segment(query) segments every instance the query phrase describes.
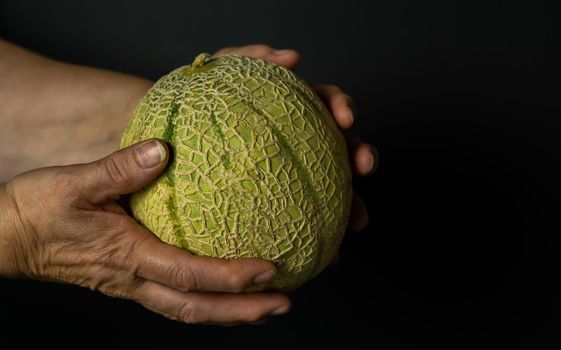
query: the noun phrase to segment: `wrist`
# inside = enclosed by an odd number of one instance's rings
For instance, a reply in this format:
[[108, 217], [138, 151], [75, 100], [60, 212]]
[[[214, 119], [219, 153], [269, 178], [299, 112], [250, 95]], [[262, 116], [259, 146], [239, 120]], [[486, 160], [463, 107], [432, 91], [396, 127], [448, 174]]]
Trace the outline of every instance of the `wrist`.
[[7, 191], [7, 184], [0, 182], [0, 277], [17, 277], [21, 275], [21, 270], [17, 267], [21, 265], [22, 257], [18, 250], [17, 237], [23, 234], [23, 227], [18, 208], [10, 196]]

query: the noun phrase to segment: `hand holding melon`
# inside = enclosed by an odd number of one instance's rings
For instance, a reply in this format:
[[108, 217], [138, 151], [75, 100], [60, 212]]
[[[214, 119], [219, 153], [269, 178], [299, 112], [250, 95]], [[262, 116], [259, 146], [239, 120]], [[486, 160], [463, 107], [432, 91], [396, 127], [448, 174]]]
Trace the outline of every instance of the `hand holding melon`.
[[[132, 299], [167, 317], [191, 323], [231, 324], [260, 321], [269, 316], [288, 312], [291, 303], [286, 296], [278, 292], [238, 293], [266, 288], [293, 289], [319, 272], [335, 254], [347, 222], [351, 198], [350, 170], [363, 175], [372, 169], [373, 156], [368, 145], [351, 143], [351, 165], [346, 158], [345, 143], [326, 109], [304, 83], [279, 67], [237, 56], [230, 56], [237, 62], [264, 68], [265, 76], [243, 80], [249, 90], [222, 97], [230, 102], [222, 106], [212, 94], [230, 91], [235, 81], [224, 79], [207, 91], [199, 91], [204, 101], [191, 104], [157, 90], [163, 85], [158, 83], [141, 104], [131, 126], [148, 116], [146, 131], [164, 132], [153, 136], [164, 138], [173, 148], [173, 160], [166, 169], [171, 151], [159, 140], [142, 140], [93, 163], [39, 169], [22, 174], [0, 187], [0, 275], [43, 279], [76, 284], [117, 297]], [[348, 97], [334, 86], [317, 86], [317, 94], [329, 107], [338, 125], [347, 129], [353, 122]], [[263, 58], [291, 68], [298, 62], [294, 51], [275, 54], [264, 45], [225, 50]], [[209, 58], [202, 55], [195, 65], [176, 71], [183, 76], [175, 80], [171, 74], [171, 91], [184, 91], [172, 87], [183, 79], [214, 69]], [[135, 216], [164, 240], [174, 244], [164, 243], [132, 219], [115, 200], [116, 196], [132, 192]], [[368, 221], [363, 206], [355, 197], [352, 204], [350, 228], [360, 229]], [[160, 114], [141, 109], [150, 98], [164, 98]], [[266, 85], [271, 91], [250, 86], [274, 77], [277, 73], [281, 86]], [[123, 137], [123, 146], [136, 137], [133, 125]], [[157, 187], [158, 201], [148, 192]], [[230, 64], [231, 57], [213, 61]], [[291, 97], [292, 88], [298, 92]]]
[[334, 257], [346, 230], [352, 202], [351, 172], [345, 140], [325, 105], [309, 86], [287, 69], [263, 60], [237, 55], [226, 55], [212, 58], [201, 53], [191, 65], [178, 68], [158, 81], [141, 101], [123, 136], [121, 145], [125, 147], [148, 138], [161, 138], [175, 150], [169, 167], [161, 177], [131, 197], [131, 208], [135, 218], [163, 241], [180, 247], [197, 255], [230, 259], [248, 257], [274, 261], [280, 272], [266, 288], [291, 290], [318, 274]]

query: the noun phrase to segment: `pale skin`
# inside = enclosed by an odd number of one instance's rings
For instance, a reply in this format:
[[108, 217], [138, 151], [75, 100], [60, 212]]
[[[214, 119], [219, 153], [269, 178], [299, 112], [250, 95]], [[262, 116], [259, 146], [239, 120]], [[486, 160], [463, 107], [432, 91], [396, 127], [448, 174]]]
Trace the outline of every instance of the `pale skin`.
[[[248, 288], [266, 282], [274, 277], [277, 268], [271, 262], [258, 259], [235, 259], [229, 260], [195, 256], [183, 250], [163, 243], [129, 216], [115, 198], [132, 192], [151, 182], [164, 169], [170, 155], [165, 143], [154, 139], [117, 151], [120, 137], [138, 102], [154, 82], [140, 78], [103, 70], [57, 62], [0, 40], [0, 206], [0, 276], [15, 278], [32, 278], [75, 284], [99, 291], [107, 295], [134, 300], [153, 311], [182, 322], [228, 325], [261, 322], [270, 316], [287, 313], [291, 305], [287, 295], [276, 292], [244, 293]], [[329, 109], [341, 129], [351, 129], [355, 115], [352, 99], [339, 88], [332, 85], [319, 85], [314, 87]], [[299, 63], [299, 54], [292, 50], [275, 50], [265, 44], [221, 49], [214, 55], [239, 54], [264, 59], [292, 69]], [[367, 175], [373, 171], [377, 162], [375, 148], [354, 138], [348, 138], [349, 154], [355, 175]], [[349, 228], [358, 232], [368, 224], [368, 216], [362, 201], [355, 194]]]

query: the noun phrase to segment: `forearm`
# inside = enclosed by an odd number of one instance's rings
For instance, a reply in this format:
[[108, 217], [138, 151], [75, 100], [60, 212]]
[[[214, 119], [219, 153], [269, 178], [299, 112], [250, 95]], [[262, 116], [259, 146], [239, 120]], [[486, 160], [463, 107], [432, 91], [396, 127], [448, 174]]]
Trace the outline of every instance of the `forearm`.
[[57, 62], [22, 49], [0, 39], [0, 143], [0, 182], [5, 181], [22, 172], [35, 168], [52, 165], [61, 165], [95, 160], [115, 150], [118, 146], [120, 136], [136, 105], [151, 85], [148, 80], [108, 71]]

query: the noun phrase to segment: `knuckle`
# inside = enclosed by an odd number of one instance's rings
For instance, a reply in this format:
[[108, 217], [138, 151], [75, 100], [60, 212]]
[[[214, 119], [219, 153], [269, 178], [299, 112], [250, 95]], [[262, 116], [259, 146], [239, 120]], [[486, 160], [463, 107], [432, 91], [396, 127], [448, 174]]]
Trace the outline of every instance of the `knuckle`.
[[248, 45], [247, 48], [248, 49], [253, 52], [257, 54], [264, 54], [272, 50], [273, 49], [269, 46], [264, 44], [251, 44], [253, 45]]
[[227, 280], [228, 286], [230, 291], [235, 292], [241, 292], [245, 290], [246, 288], [247, 282], [245, 276], [236, 268], [228, 274], [228, 278]]
[[111, 181], [117, 185], [125, 187], [130, 185], [130, 181], [127, 175], [127, 170], [126, 161], [124, 157], [120, 157], [110, 156], [102, 162], [103, 169]]
[[106, 286], [104, 285], [100, 285], [100, 282], [96, 281], [92, 281], [86, 286], [93, 291], [97, 290], [106, 295], [112, 297], [116, 298], [127, 299], [131, 298], [131, 291], [126, 287], [111, 285]]
[[178, 313], [178, 318], [182, 321], [186, 323], [191, 324], [200, 323], [205, 321], [202, 316], [195, 304], [192, 300], [186, 300], [181, 306]]
[[200, 286], [198, 273], [193, 269], [188, 266], [182, 265], [176, 265], [170, 269], [170, 275], [169, 280], [172, 286], [184, 292], [195, 291], [199, 290]]

